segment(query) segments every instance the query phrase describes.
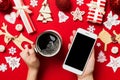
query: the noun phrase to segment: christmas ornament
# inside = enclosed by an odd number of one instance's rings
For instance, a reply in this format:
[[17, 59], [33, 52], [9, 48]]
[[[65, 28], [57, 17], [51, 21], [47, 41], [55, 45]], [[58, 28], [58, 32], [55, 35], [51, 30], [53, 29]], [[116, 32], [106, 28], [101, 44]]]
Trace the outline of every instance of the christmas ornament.
[[9, 13], [12, 9], [12, 4], [10, 0], [0, 0], [0, 11], [3, 12]]
[[120, 0], [110, 0], [110, 6], [112, 10], [113, 11], [118, 14], [120, 14]]
[[17, 18], [19, 14], [21, 18], [28, 33], [29, 34], [30, 34], [36, 31], [36, 30], [30, 17], [28, 13], [33, 13], [31, 12], [33, 11], [29, 10], [29, 6], [25, 6], [22, 1], [23, 0], [13, 0], [16, 6], [15, 5], [14, 9], [17, 10]]
[[83, 3], [84, 5], [84, 0], [76, 0], [78, 5], [81, 6]]
[[6, 21], [12, 24], [14, 24], [16, 20], [16, 13], [14, 12], [9, 13], [11, 14], [6, 14], [4, 17]]
[[5, 57], [7, 63], [9, 64], [10, 68], [12, 68], [12, 72], [16, 67], [17, 69], [20, 65], [20, 58], [14, 57], [10, 57], [12, 56], [8, 57]]
[[61, 11], [59, 11], [58, 15], [59, 19], [59, 23], [66, 22], [66, 19], [67, 21], [69, 17], [66, 15]]
[[[19, 49], [24, 50], [23, 46], [22, 48], [22, 43], [25, 42], [29, 42], [27, 43], [33, 44], [33, 42], [25, 37], [25, 36], [22, 35], [24, 34], [17, 35], [19, 36], [14, 36], [10, 34], [7, 30], [7, 24], [6, 26], [4, 22], [2, 28], [1, 26], [2, 30], [0, 30], [0, 35], [4, 35], [4, 40], [7, 45], [10, 41], [13, 41], [14, 45], [15, 43], [16, 45]], [[5, 32], [2, 31], [3, 29], [4, 31]]]
[[4, 45], [0, 45], [0, 52], [4, 52], [5, 50], [5, 46]]
[[5, 72], [7, 69], [7, 65], [3, 63], [0, 65], [0, 71]]
[[105, 54], [104, 55], [103, 51], [100, 51], [99, 55], [98, 53], [98, 57], [97, 62], [104, 63], [106, 61], [107, 61]]
[[97, 0], [93, 0], [88, 4], [87, 4], [89, 8], [88, 16], [87, 17], [87, 21], [94, 22], [92, 23], [97, 23], [101, 24], [103, 19], [103, 15], [105, 14], [105, 8], [106, 0], [99, 0], [95, 1]]
[[69, 12], [70, 11], [72, 6], [71, 1], [72, 0], [56, 0], [56, 5], [60, 11], [67, 12]]
[[114, 31], [116, 30], [113, 30], [113, 34], [115, 35], [114, 39], [115, 38], [114, 40], [118, 42], [120, 45], [120, 34], [118, 34]]
[[99, 47], [101, 46], [101, 43], [97, 43], [96, 46]]
[[38, 0], [30, 0], [30, 5], [33, 7], [38, 6]]
[[119, 52], [119, 48], [115, 46], [116, 47], [112, 47], [111, 51], [113, 54], [117, 54]]
[[106, 52], [107, 48], [107, 45], [112, 42], [111, 36], [108, 32], [103, 29], [99, 34], [98, 38], [103, 42], [105, 43], [104, 51], [105, 50]]
[[23, 29], [23, 28], [22, 24], [17, 24], [15, 27], [16, 30], [18, 31], [22, 31]]
[[89, 27], [87, 29], [88, 31], [94, 33], [95, 29], [94, 25], [91, 26], [90, 24]]
[[10, 48], [9, 49], [9, 53], [13, 55], [16, 53], [16, 48], [12, 47]]
[[37, 19], [38, 21], [42, 21], [43, 23], [47, 23], [49, 21], [53, 21], [53, 20], [51, 16], [51, 11], [49, 7], [48, 1], [47, 0], [43, 0], [45, 1], [42, 3], [42, 6], [39, 12], [40, 12], [40, 13]]
[[84, 11], [80, 11], [80, 10], [77, 6], [76, 10], [71, 12], [72, 16], [73, 14], [73, 18], [74, 22], [76, 20], [82, 21], [83, 20], [82, 16], [86, 13]]
[[106, 21], [103, 23], [106, 28], [110, 30], [112, 27], [113, 26], [118, 26], [116, 25], [120, 24], [120, 20], [116, 20], [118, 19], [118, 15], [116, 14], [112, 15], [112, 11], [111, 10], [107, 17], [107, 21]]
[[105, 66], [111, 67], [112, 68], [115, 73], [119, 67], [120, 69], [120, 57], [115, 58], [111, 56], [110, 57], [110, 62]]

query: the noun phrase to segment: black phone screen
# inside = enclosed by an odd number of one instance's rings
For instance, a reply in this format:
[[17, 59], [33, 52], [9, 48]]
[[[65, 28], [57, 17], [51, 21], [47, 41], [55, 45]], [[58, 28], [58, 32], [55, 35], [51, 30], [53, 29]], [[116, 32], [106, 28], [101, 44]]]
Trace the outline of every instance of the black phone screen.
[[65, 62], [65, 64], [75, 68], [79, 70], [83, 71], [85, 65], [90, 53], [95, 41], [95, 39], [88, 37], [79, 33], [77, 33], [72, 46], [70, 50], [67, 58]]

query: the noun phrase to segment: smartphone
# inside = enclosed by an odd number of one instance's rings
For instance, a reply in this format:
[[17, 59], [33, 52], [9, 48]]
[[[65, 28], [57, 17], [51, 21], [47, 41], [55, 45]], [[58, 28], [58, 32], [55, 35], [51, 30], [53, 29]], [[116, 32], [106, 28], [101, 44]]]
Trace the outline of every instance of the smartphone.
[[79, 75], [83, 75], [82, 74], [84, 71], [85, 67], [87, 64], [87, 62], [91, 54], [91, 52], [97, 39], [97, 35], [93, 33], [92, 33], [80, 28], [78, 28], [72, 43], [71, 48], [70, 48], [63, 64], [63, 68], [69, 71]]

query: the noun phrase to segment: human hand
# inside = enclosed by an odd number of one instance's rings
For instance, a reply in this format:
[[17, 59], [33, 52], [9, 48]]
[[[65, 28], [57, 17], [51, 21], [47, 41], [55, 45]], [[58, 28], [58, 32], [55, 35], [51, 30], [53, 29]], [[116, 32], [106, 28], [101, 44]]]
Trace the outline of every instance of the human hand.
[[[93, 74], [95, 61], [94, 54], [94, 50], [93, 50], [91, 55], [88, 61], [86, 66], [82, 75], [77, 75], [78, 79], [79, 80], [93, 80]], [[71, 44], [73, 40], [73, 36], [74, 36], [76, 32], [77, 31], [73, 30], [73, 34], [74, 35], [70, 36], [70, 42], [68, 46], [68, 49], [70, 49]]]
[[38, 70], [40, 65], [40, 62], [36, 55], [35, 50], [34, 52], [34, 48], [33, 45], [31, 49], [28, 48], [28, 46], [26, 47], [25, 48], [20, 54], [20, 55], [26, 64], [27, 64], [28, 68], [29, 69], [34, 70]]

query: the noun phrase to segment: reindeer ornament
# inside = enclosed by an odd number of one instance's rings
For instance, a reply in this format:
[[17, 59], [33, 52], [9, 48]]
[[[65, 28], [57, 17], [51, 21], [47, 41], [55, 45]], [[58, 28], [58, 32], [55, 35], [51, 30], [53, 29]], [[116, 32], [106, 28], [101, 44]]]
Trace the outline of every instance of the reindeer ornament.
[[[7, 30], [7, 24], [6, 26], [4, 22], [1, 28], [2, 28], [2, 29], [1, 31], [0, 29], [0, 35], [4, 35], [4, 37], [5, 35], [4, 40], [7, 45], [10, 41], [13, 41], [14, 45], [15, 43], [17, 47], [21, 50], [23, 50], [24, 49], [21, 44], [24, 42], [29, 42], [27, 43], [33, 44], [33, 42], [32, 41], [28, 39], [24, 36], [23, 36], [22, 32], [19, 36], [14, 36], [10, 34]], [[4, 30], [4, 32], [2, 31], [2, 30]]]

